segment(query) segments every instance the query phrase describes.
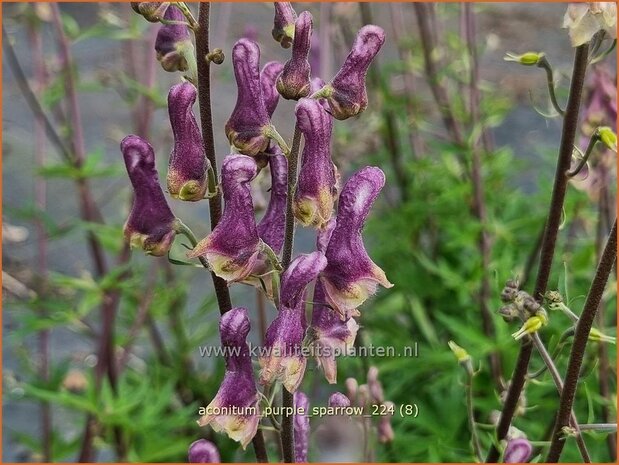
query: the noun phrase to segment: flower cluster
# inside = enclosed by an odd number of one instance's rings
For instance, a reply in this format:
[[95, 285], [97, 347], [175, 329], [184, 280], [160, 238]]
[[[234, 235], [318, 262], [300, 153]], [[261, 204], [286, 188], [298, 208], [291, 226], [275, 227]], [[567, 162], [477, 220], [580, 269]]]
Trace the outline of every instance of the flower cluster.
[[[157, 57], [166, 71], [190, 71], [183, 81], [169, 89], [168, 108], [174, 143], [168, 163], [167, 190], [173, 199], [194, 202], [222, 193], [224, 203], [222, 215], [214, 229], [200, 241], [172, 214], [159, 184], [153, 148], [137, 136], [127, 136], [121, 147], [135, 193], [134, 204], [124, 232], [131, 244], [155, 256], [168, 253], [177, 232], [186, 235], [194, 243], [187, 259], [196, 259], [229, 285], [241, 283], [257, 286], [275, 306], [278, 314], [266, 330], [258, 380], [261, 386], [279, 382], [294, 396], [296, 405], [308, 407], [309, 399], [299, 391], [308, 363], [307, 347], [323, 348], [317, 361], [329, 383], [337, 382], [336, 353], [353, 346], [358, 328], [359, 307], [381, 286], [392, 287], [383, 270], [370, 259], [361, 236], [365, 221], [386, 180], [383, 171], [376, 167], [364, 167], [352, 175], [340, 190], [338, 173], [331, 155], [331, 139], [334, 119], [342, 120], [360, 114], [368, 105], [365, 77], [371, 63], [385, 41], [383, 30], [373, 25], [361, 28], [351, 51], [336, 76], [326, 86], [321, 76], [313, 76], [310, 62], [312, 43], [312, 15], [306, 11], [297, 16], [289, 3], [276, 3], [273, 36], [285, 48], [293, 47], [286, 62], [270, 61], [260, 70], [260, 46], [248, 38], [239, 39], [232, 48], [231, 59], [237, 86], [237, 101], [224, 129], [233, 152], [224, 157], [219, 180], [206, 154], [206, 146], [192, 109], [197, 97], [194, 48], [191, 41], [192, 17], [185, 4], [138, 4], [133, 8], [144, 16], [163, 22], [156, 41]], [[235, 307], [222, 315], [219, 326], [222, 346], [230, 350], [226, 354], [226, 370], [222, 384], [198, 423], [226, 433], [245, 447], [256, 434], [260, 419], [258, 390], [246, 341], [250, 330], [248, 310]], [[270, 121], [281, 97], [295, 100], [296, 138], [304, 140], [300, 155], [298, 142], [289, 146]], [[289, 255], [293, 246], [289, 239], [295, 221], [316, 233], [316, 251], [296, 256], [284, 269], [282, 262], [287, 244]], [[271, 182], [269, 203], [260, 221], [256, 219], [252, 189], [261, 170], [269, 170]], [[307, 461], [309, 417], [295, 417], [296, 460]], [[219, 459], [208, 442], [198, 441], [190, 446], [190, 462]], [[382, 392], [374, 371], [367, 378], [373, 401], [383, 404]], [[391, 440], [393, 434], [388, 419], [381, 422], [377, 431], [382, 442]], [[298, 173], [288, 169], [300, 157]], [[309, 303], [311, 318], [305, 316]]]

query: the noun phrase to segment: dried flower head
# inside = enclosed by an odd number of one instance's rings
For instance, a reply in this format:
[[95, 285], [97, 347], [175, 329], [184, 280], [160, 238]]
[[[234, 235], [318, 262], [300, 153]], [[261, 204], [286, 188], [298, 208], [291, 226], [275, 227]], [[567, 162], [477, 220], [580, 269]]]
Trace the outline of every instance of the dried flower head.
[[563, 27], [568, 29], [569, 36], [573, 47], [579, 46], [589, 42], [597, 32], [604, 31], [611, 39], [616, 39], [617, 15], [617, 8], [614, 2], [584, 2], [582, 3], [570, 3], [564, 16]]
[[163, 256], [169, 251], [176, 235], [175, 228], [175, 218], [167, 203], [159, 183], [158, 174], [155, 167], [155, 158], [153, 149], [147, 141], [135, 135], [129, 135], [123, 139], [120, 145], [129, 177], [134, 190], [134, 196], [132, 208], [124, 227], [124, 236], [133, 248], [141, 248], [148, 254], [156, 256]]

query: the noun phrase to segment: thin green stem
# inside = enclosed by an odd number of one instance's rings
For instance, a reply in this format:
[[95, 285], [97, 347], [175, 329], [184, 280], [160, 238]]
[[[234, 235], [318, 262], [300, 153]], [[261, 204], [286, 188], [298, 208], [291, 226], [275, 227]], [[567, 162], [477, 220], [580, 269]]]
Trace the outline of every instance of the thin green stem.
[[548, 92], [549, 92], [550, 99], [554, 109], [559, 115], [564, 116], [565, 112], [560, 106], [557, 99], [556, 95], [553, 69], [546, 57], [542, 56], [536, 65], [546, 71]]
[[467, 412], [471, 436], [471, 440], [475, 457], [478, 463], [482, 463], [483, 461], [482, 450], [476, 425], [474, 413], [473, 396], [473, 382], [474, 374], [472, 370], [467, 370], [467, 379], [465, 387], [466, 391], [466, 398]]
[[565, 443], [564, 428], [568, 426], [584, 356], [591, 329], [600, 304], [605, 287], [616, 260], [617, 252], [617, 224], [615, 220], [599, 263], [580, 317], [575, 330], [574, 340], [570, 354], [565, 380], [565, 384], [561, 396], [550, 448], [546, 461], [554, 463], [559, 460]]
[[[561, 220], [568, 179], [565, 174], [570, 166], [576, 132], [578, 127], [580, 106], [587, 65], [588, 51], [588, 44], [576, 48], [569, 96], [564, 118], [561, 141], [550, 206], [543, 237], [540, 254], [540, 262], [533, 297], [541, 303], [548, 284], [554, 256], [555, 247]], [[497, 441], [504, 439], [508, 432], [526, 381], [526, 377], [533, 347], [530, 341], [523, 339], [497, 428]], [[496, 462], [501, 454], [494, 444], [488, 454], [486, 462]]]
[[600, 133], [596, 130], [590, 139], [589, 143], [583, 156], [578, 165], [572, 170], [567, 172], [566, 176], [571, 178], [577, 175], [583, 168], [586, 164], [595, 146], [600, 140]]

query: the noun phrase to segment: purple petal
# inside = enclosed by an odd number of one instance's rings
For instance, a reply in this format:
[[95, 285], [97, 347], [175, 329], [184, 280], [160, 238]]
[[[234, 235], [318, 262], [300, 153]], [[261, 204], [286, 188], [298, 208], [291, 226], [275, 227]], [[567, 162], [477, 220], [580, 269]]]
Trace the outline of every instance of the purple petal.
[[305, 334], [306, 325], [303, 301], [306, 286], [317, 277], [326, 265], [326, 260], [323, 254], [319, 252], [314, 252], [310, 254], [297, 256], [283, 275], [280, 293], [280, 306], [278, 314], [267, 330], [265, 338], [265, 347], [268, 351], [268, 355], [260, 358], [261, 371], [260, 376], [261, 383], [266, 384], [270, 383], [275, 379], [280, 379], [289, 392], [295, 392], [302, 380], [306, 365], [306, 360], [301, 351]]
[[130, 180], [134, 190], [134, 196], [132, 208], [124, 227], [124, 236], [130, 243], [132, 247], [142, 248], [148, 254], [159, 256], [165, 255], [169, 251], [175, 236], [174, 226], [175, 218], [167, 203], [159, 183], [158, 175], [155, 166], [155, 158], [153, 149], [147, 141], [135, 135], [129, 135], [122, 140], [120, 146]]
[[327, 95], [327, 100], [330, 106], [332, 114], [336, 119], [342, 120], [356, 115], [365, 110], [368, 102], [365, 81], [367, 71], [372, 61], [384, 43], [385, 35], [382, 28], [372, 25], [367, 25], [360, 29], [351, 50], [344, 63], [330, 84], [330, 91]]
[[523, 463], [527, 462], [530, 458], [532, 454], [533, 448], [531, 444], [528, 440], [523, 438], [509, 440], [504, 453], [504, 463]]
[[213, 272], [229, 282], [243, 281], [251, 273], [255, 266], [260, 250], [260, 240], [257, 231], [249, 183], [257, 175], [257, 166], [253, 158], [242, 155], [230, 155], [225, 158], [222, 167], [222, 177], [221, 184], [225, 204], [223, 214], [218, 225], [208, 236], [198, 243], [188, 257], [193, 258], [204, 255]]
[[[226, 370], [223, 381], [216, 395], [207, 408], [206, 413], [197, 423], [201, 426], [211, 425], [214, 430], [226, 432], [230, 438], [241, 443], [244, 449], [255, 435], [260, 418], [259, 406], [259, 397], [253, 375], [250, 352], [245, 340], [251, 328], [246, 308], [236, 307], [225, 313], [220, 319], [220, 332], [222, 345], [226, 348]], [[234, 406], [239, 413], [234, 414], [231, 410]]]
[[365, 220], [375, 199], [384, 185], [385, 180], [384, 173], [377, 167], [365, 167], [353, 175], [345, 185], [339, 199], [337, 222], [325, 254], [329, 263], [321, 276], [328, 302], [344, 317], [356, 314], [355, 309], [375, 292], [378, 284], [387, 287], [392, 287], [384, 273], [370, 258], [365, 249], [361, 233]]
[[168, 190], [173, 197], [183, 200], [194, 201], [202, 200], [208, 188], [207, 170], [210, 166], [204, 148], [201, 133], [196, 121], [192, 108], [198, 92], [192, 83], [186, 82], [171, 87], [168, 97], [168, 108], [170, 121], [174, 136], [174, 147], [170, 156], [167, 179]]
[[268, 158], [271, 174], [271, 179], [270, 200], [264, 215], [257, 227], [260, 238], [277, 253], [280, 253], [284, 242], [286, 203], [287, 197], [287, 172], [288, 166], [287, 159], [276, 145], [273, 149], [275, 154], [271, 154]]
[[332, 119], [320, 104], [320, 103], [312, 99], [301, 99], [296, 107], [297, 124], [305, 139], [297, 188], [295, 193], [294, 206], [294, 215], [303, 225], [323, 228], [332, 216], [337, 190], [335, 168], [331, 158], [330, 144], [332, 128]]
[[254, 156], [267, 149], [269, 142], [267, 134], [270, 127], [270, 120], [265, 105], [261, 90], [259, 66], [260, 50], [257, 44], [247, 39], [241, 39], [233, 46], [232, 58], [237, 87], [237, 101], [234, 109], [225, 127], [226, 134], [231, 144], [236, 147], [239, 152], [245, 155]]
[[283, 70], [277, 79], [277, 89], [282, 96], [287, 99], [298, 100], [309, 95], [310, 89], [310, 77], [311, 71], [308, 59], [311, 45], [312, 27], [312, 16], [309, 12], [303, 11], [295, 23], [295, 33], [291, 57], [285, 64]]
[[292, 43], [295, 31], [295, 24], [297, 17], [295, 12], [290, 2], [274, 2], [275, 11], [274, 22], [274, 26], [272, 30], [272, 35], [275, 40], [280, 43], [283, 48], [289, 48]]
[[359, 327], [353, 317], [343, 321], [338, 313], [326, 304], [326, 299], [322, 282], [318, 281], [315, 286], [313, 301], [314, 302], [311, 327], [309, 334], [311, 334], [313, 347], [316, 354], [318, 364], [322, 369], [328, 382], [334, 385], [337, 381], [337, 372], [336, 355], [345, 355], [354, 345], [354, 341]]
[[345, 408], [351, 406], [351, 402], [349, 398], [345, 395], [339, 392], [335, 392], [329, 397], [328, 404], [329, 407], [338, 407]]
[[221, 461], [218, 449], [213, 443], [205, 439], [200, 439], [194, 442], [189, 446], [188, 457], [189, 463], [220, 463]]
[[276, 81], [283, 69], [283, 65], [280, 62], [272, 61], [265, 64], [260, 74], [260, 81], [263, 98], [268, 115], [271, 117], [276, 109], [280, 95], [277, 91], [276, 86]]
[[[162, 24], [158, 32], [155, 43], [155, 49], [158, 59], [165, 70], [171, 72], [188, 70], [188, 64], [185, 57], [187, 53], [192, 53], [193, 47], [190, 34], [189, 29], [185, 24]], [[164, 19], [170, 21], [186, 22], [186, 19], [180, 9], [173, 5], [170, 5], [165, 12]]]

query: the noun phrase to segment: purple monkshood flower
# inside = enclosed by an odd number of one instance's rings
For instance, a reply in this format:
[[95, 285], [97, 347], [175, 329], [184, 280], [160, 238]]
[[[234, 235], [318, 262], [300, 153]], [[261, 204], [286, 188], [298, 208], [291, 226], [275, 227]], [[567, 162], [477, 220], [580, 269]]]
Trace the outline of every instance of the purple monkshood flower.
[[[389, 414], [385, 414], [380, 416], [377, 428], [378, 438], [379, 442], [382, 444], [388, 443], [393, 441], [395, 435], [391, 423], [391, 419], [393, 415]], [[392, 412], [395, 408], [394, 404], [390, 401], [387, 401], [382, 404], [385, 412]]]
[[378, 283], [387, 288], [394, 286], [388, 280], [383, 270], [372, 261], [365, 250], [361, 233], [366, 218], [375, 199], [384, 185], [385, 179], [384, 173], [377, 167], [365, 167], [354, 174], [348, 181], [340, 194], [337, 218], [337, 222], [325, 254], [329, 263], [320, 278], [324, 286], [327, 302], [345, 318], [359, 314], [356, 309], [370, 296], [375, 293]]
[[244, 449], [255, 435], [260, 421], [259, 402], [260, 395], [257, 390], [253, 374], [250, 352], [246, 342], [246, 338], [250, 330], [250, 322], [246, 308], [236, 307], [222, 315], [219, 326], [220, 336], [222, 345], [226, 350], [226, 369], [223, 381], [216, 395], [206, 409], [206, 414], [197, 422], [201, 426], [210, 425], [217, 432], [224, 431], [231, 439], [240, 442]]
[[312, 28], [312, 15], [308, 12], [304, 11], [299, 16], [295, 24], [295, 33], [291, 57], [285, 64], [283, 70], [277, 79], [277, 90], [285, 99], [298, 100], [309, 95], [310, 89], [310, 77], [311, 71], [308, 59], [311, 46]]
[[132, 248], [142, 248], [148, 255], [164, 256], [170, 249], [175, 237], [175, 223], [176, 219], [169, 207], [159, 183], [158, 174], [155, 167], [155, 158], [153, 149], [148, 142], [136, 135], [129, 135], [122, 140], [120, 146], [128, 173], [134, 192], [133, 204], [128, 218], [124, 226], [124, 237], [130, 244]]
[[174, 146], [170, 156], [167, 179], [168, 191], [173, 197], [188, 201], [197, 201], [203, 199], [208, 188], [208, 181], [207, 172], [211, 164], [206, 156], [200, 131], [195, 118], [192, 108], [197, 95], [197, 91], [194, 85], [188, 82], [173, 85], [168, 96], [168, 108], [170, 121], [174, 136]]
[[[157, 55], [157, 59], [161, 64], [164, 70], [169, 72], [182, 71], [186, 71], [190, 68], [186, 57], [190, 57], [193, 52], [193, 46], [188, 26], [185, 24], [163, 24], [158, 32], [155, 43], [155, 50]], [[173, 5], [170, 5], [165, 12], [164, 19], [168, 21], [182, 22], [185, 23], [186, 19], [180, 9]]]
[[272, 35], [275, 40], [280, 43], [283, 48], [289, 48], [292, 43], [295, 33], [295, 24], [297, 16], [290, 2], [274, 2], [275, 11], [274, 22], [274, 26], [272, 30]]
[[200, 439], [193, 442], [189, 447], [188, 456], [189, 463], [220, 463], [221, 461], [218, 449], [213, 443], [205, 439]]
[[270, 146], [268, 160], [270, 168], [271, 177], [270, 200], [264, 215], [257, 226], [259, 237], [278, 254], [281, 252], [283, 246], [285, 229], [285, 219], [287, 195], [287, 176], [288, 164], [287, 159], [278, 146]]
[[359, 327], [356, 321], [352, 318], [343, 321], [338, 313], [327, 305], [322, 281], [318, 281], [315, 286], [313, 298], [314, 303], [310, 333], [312, 342], [317, 354], [317, 363], [323, 369], [325, 377], [330, 384], [335, 384], [337, 380], [337, 370], [336, 355], [344, 355], [353, 348], [354, 343]]
[[302, 348], [306, 327], [304, 304], [305, 289], [308, 284], [315, 279], [327, 264], [325, 256], [320, 252], [314, 252], [310, 254], [298, 256], [282, 276], [280, 292], [280, 303], [278, 315], [267, 330], [265, 340], [265, 347], [268, 351], [268, 355], [260, 358], [261, 373], [260, 380], [262, 384], [268, 384], [276, 379], [281, 380], [285, 388], [290, 392], [295, 392], [302, 380], [306, 365], [306, 360], [302, 353]]
[[232, 57], [235, 77], [237, 85], [237, 99], [235, 107], [225, 126], [226, 135], [233, 146], [241, 153], [245, 155], [254, 156], [266, 150], [269, 144], [269, 137], [271, 126], [261, 88], [259, 64], [260, 58], [260, 50], [257, 44], [247, 39], [241, 39], [233, 46]]
[[255, 266], [260, 250], [260, 239], [257, 231], [249, 183], [257, 175], [257, 166], [253, 158], [242, 155], [229, 155], [224, 159], [221, 175], [221, 184], [225, 204], [223, 214], [217, 227], [188, 254], [189, 259], [204, 256], [215, 274], [229, 282], [243, 281], [251, 273]]
[[329, 397], [328, 402], [328, 407], [336, 407], [345, 408], [351, 406], [351, 402], [349, 398], [345, 395], [339, 392], [335, 392]]
[[278, 92], [276, 88], [276, 81], [281, 72], [282, 72], [283, 66], [280, 62], [272, 61], [265, 64], [260, 74], [260, 81], [262, 94], [265, 106], [269, 117], [272, 117], [279, 101], [280, 94]]
[[374, 25], [367, 25], [360, 29], [350, 52], [341, 68], [331, 82], [323, 89], [322, 94], [328, 101], [332, 115], [339, 120], [343, 120], [358, 114], [366, 109], [368, 102], [365, 80], [367, 71], [372, 61], [384, 43], [385, 37], [383, 29]]
[[533, 448], [531, 444], [527, 439], [523, 438], [519, 438], [517, 439], [513, 439], [508, 441], [507, 445], [504, 452], [504, 463], [523, 463], [527, 462], [530, 458], [532, 454]]
[[295, 454], [295, 463], [304, 463], [308, 462], [308, 456], [310, 429], [310, 420], [308, 414], [310, 405], [308, 396], [300, 391], [294, 392], [294, 407], [295, 411], [294, 416], [294, 432]]
[[332, 119], [318, 101], [311, 99], [301, 99], [295, 109], [298, 127], [305, 139], [297, 188], [295, 193], [294, 206], [295, 217], [305, 226], [313, 226], [320, 229], [325, 227], [332, 215], [337, 192], [335, 167], [331, 159], [330, 143], [332, 128]]
[[384, 395], [382, 385], [378, 379], [379, 372], [377, 367], [373, 366], [369, 368], [367, 376], [367, 382], [371, 399], [374, 404], [382, 404], [384, 401]]

